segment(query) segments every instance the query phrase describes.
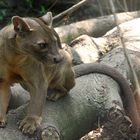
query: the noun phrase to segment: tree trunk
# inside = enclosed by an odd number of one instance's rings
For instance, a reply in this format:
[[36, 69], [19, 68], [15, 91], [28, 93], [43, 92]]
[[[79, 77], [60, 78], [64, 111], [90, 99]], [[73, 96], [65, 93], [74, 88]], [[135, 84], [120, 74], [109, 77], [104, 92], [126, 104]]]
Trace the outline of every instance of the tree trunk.
[[[101, 124], [103, 117], [105, 121], [105, 119], [107, 115], [107, 109], [108, 111], [112, 108], [115, 108], [116, 104], [113, 102], [119, 102], [119, 106], [122, 108], [121, 100], [119, 96], [119, 89], [117, 83], [110, 78], [104, 75], [96, 74], [92, 74], [90, 75], [81, 77], [76, 79], [76, 85], [71, 91], [69, 95], [55, 102], [47, 101], [44, 109], [43, 118], [42, 128], [40, 128], [38, 132], [33, 138], [37, 138], [40, 139], [40, 134], [42, 138], [43, 136], [43, 140], [77, 140], [85, 134], [94, 128], [98, 127], [97, 126], [98, 119], [101, 119]], [[19, 109], [9, 111], [8, 116], [8, 124], [6, 128], [5, 129], [1, 129], [0, 134], [0, 140], [7, 140], [11, 139], [9, 140], [21, 139], [26, 140], [31, 139], [26, 136], [23, 135], [18, 129], [17, 125], [17, 121], [21, 120], [25, 115], [26, 110], [24, 105], [18, 108]], [[50, 130], [52, 134], [53, 133], [51, 136], [50, 132]]]

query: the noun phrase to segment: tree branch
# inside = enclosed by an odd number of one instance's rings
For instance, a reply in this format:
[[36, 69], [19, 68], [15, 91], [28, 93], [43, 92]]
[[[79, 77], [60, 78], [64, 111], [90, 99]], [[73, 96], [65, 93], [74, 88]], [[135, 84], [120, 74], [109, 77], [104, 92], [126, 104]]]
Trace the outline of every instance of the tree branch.
[[59, 14], [53, 17], [54, 22], [56, 22], [60, 20], [66, 16], [68, 16], [73, 12], [77, 10], [79, 8], [84, 5], [88, 2], [90, 1], [88, 0], [83, 0], [78, 3], [74, 5], [70, 8]]

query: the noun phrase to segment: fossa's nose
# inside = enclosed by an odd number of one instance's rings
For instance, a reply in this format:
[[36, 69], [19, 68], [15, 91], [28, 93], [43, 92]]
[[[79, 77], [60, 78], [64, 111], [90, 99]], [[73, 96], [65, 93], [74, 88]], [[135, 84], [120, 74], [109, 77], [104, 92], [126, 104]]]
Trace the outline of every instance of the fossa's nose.
[[55, 63], [60, 63], [62, 61], [62, 57], [57, 55], [53, 57], [54, 64]]

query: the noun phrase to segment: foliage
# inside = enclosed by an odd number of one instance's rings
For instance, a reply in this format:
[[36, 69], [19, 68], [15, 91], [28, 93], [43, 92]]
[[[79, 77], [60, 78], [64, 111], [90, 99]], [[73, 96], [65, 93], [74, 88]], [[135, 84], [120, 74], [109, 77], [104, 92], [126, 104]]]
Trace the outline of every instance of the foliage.
[[44, 14], [47, 10], [47, 6], [48, 5], [44, 4], [45, 0], [40, 1], [36, 0], [24, 0], [20, 1], [16, 0], [1, 0], [0, 3], [0, 24], [4, 23], [7, 24], [10, 20], [13, 15], [26, 16], [39, 16]]
[[[26, 16], [33, 16], [38, 17], [51, 10], [53, 13], [53, 15], [56, 15], [67, 9], [75, 4], [81, 0], [73, 0], [69, 1], [65, 0], [0, 0], [0, 28], [8, 23], [13, 15], [17, 15], [25, 17]], [[89, 3], [79, 8], [76, 12], [70, 13], [70, 15], [68, 15], [67, 22], [67, 23], [74, 22], [100, 16], [104, 16], [112, 13], [111, 10], [108, 0], [90, 0]], [[140, 0], [114, 0], [114, 2], [117, 12], [132, 11], [134, 11], [139, 10]], [[59, 22], [61, 23], [56, 23], [59, 25], [64, 23], [65, 19], [61, 21]]]

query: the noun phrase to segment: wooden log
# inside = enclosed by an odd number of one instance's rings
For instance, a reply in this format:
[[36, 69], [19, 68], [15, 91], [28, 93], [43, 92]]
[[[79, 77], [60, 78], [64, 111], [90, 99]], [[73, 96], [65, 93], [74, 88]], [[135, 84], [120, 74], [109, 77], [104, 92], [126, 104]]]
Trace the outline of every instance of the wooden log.
[[69, 95], [55, 102], [47, 101], [44, 109], [42, 126], [35, 135], [31, 138], [22, 134], [20, 130], [18, 130], [17, 123], [20, 120], [25, 116], [26, 108], [26, 106], [22, 106], [15, 110], [13, 110], [9, 111], [8, 116], [8, 124], [6, 128], [0, 130], [0, 140], [8, 140], [12, 140], [19, 139], [19, 138], [24, 140], [35, 139], [42, 139], [40, 138], [41, 136], [43, 140], [72, 140], [70, 139], [76, 140], [83, 136], [83, 135], [91, 130], [96, 127], [97, 127], [97, 123], [99, 118], [105, 119], [108, 111], [116, 106], [117, 105], [113, 102], [118, 102], [119, 104], [118, 106], [123, 110], [120, 97], [119, 98], [119, 93], [120, 91], [116, 82], [109, 77], [108, 77], [104, 75], [96, 74], [92, 74], [90, 75], [81, 77], [76, 79], [76, 84], [75, 88], [72, 89]]
[[[99, 18], [91, 19], [86, 20], [70, 24], [70, 25], [61, 26], [56, 28], [55, 29], [59, 35], [61, 39], [62, 42], [68, 43], [78, 36], [83, 34], [87, 34], [92, 36], [97, 37], [104, 35], [105, 33], [111, 29], [116, 26], [113, 15], [108, 15], [110, 16], [104, 16]], [[119, 23], [122, 23], [131, 20], [135, 18], [138, 18], [140, 14], [140, 11], [136, 11], [138, 12], [129, 12], [116, 14], [118, 15]]]

